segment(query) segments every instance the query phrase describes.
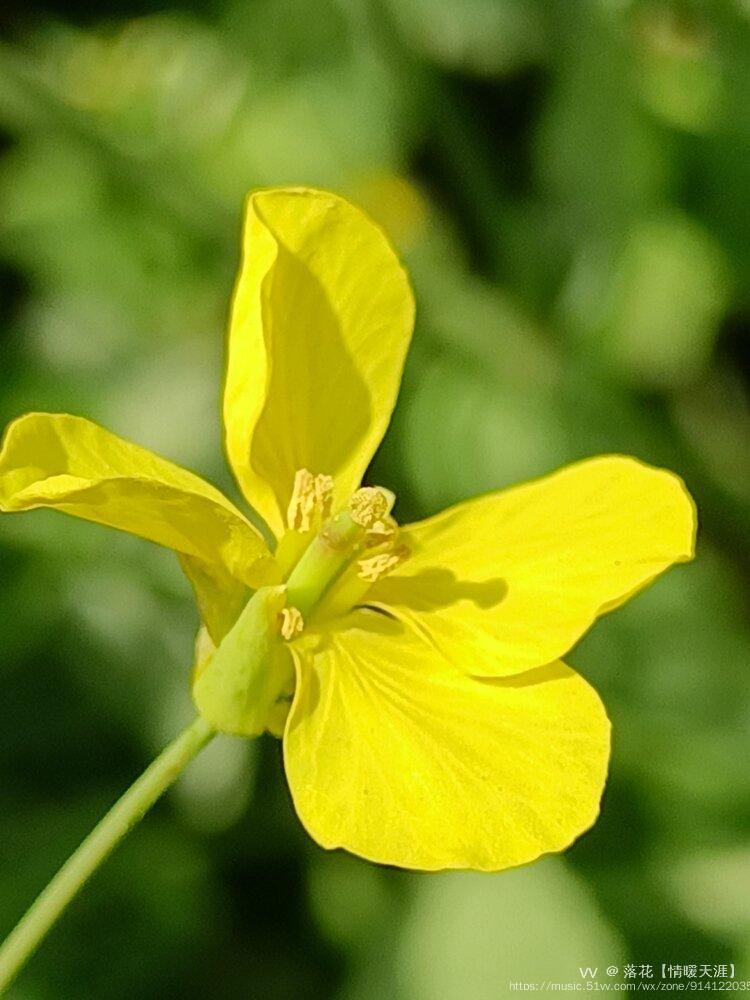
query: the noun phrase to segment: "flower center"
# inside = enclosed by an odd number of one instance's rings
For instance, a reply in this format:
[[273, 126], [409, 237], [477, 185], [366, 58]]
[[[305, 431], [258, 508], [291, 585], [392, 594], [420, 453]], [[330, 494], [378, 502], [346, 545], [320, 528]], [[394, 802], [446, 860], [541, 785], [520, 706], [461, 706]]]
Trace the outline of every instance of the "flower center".
[[330, 517], [334, 482], [329, 478], [302, 470], [296, 474], [288, 513], [289, 530], [279, 544], [291, 543], [284, 555], [290, 568], [285, 586], [260, 587], [252, 596], [216, 650], [202, 663], [194, 685], [194, 699], [202, 715], [218, 730], [239, 735], [256, 735], [266, 727], [277, 733], [288, 713], [294, 682], [292, 658], [282, 644], [296, 639], [311, 621], [316, 623], [344, 615], [364, 599], [373, 582], [392, 570], [409, 554], [405, 546], [397, 544], [398, 526], [390, 514], [395, 496], [379, 487], [366, 487], [355, 492], [344, 509]]
[[330, 477], [316, 475], [303, 470], [296, 474], [294, 492], [289, 508], [289, 527], [296, 532], [310, 531], [314, 521], [322, 525], [292, 569], [287, 580], [287, 615], [279, 626], [285, 639], [294, 638], [313, 615], [318, 619], [332, 617], [347, 612], [362, 599], [372, 583], [399, 565], [408, 555], [407, 547], [397, 544], [398, 527], [390, 512], [396, 497], [390, 492], [379, 487], [363, 487], [354, 493], [345, 508], [332, 517], [328, 517], [333, 487]]

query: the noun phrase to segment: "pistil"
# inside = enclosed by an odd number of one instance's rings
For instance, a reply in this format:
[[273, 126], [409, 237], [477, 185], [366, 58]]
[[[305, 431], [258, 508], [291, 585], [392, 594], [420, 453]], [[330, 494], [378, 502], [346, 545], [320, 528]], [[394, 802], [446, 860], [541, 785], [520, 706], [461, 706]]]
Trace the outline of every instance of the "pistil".
[[368, 535], [377, 526], [387, 533], [386, 523], [393, 501], [393, 495], [376, 487], [366, 487], [355, 492], [346, 508], [331, 519], [311, 542], [292, 571], [287, 582], [287, 605], [297, 609], [306, 619], [350, 563], [360, 554], [367, 544]]

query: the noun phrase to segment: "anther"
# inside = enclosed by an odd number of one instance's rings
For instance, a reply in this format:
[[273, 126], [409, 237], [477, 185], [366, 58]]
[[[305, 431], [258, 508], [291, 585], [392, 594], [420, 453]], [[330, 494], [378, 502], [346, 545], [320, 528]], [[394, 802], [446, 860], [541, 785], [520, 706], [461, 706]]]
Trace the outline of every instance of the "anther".
[[387, 514], [384, 518], [375, 522], [368, 530], [365, 537], [365, 547], [372, 548], [394, 541], [399, 529], [396, 520]]
[[287, 512], [287, 521], [289, 528], [301, 532], [308, 532], [315, 526], [312, 521], [317, 520], [318, 525], [330, 516], [333, 491], [333, 478], [325, 474], [314, 475], [306, 469], [296, 471], [292, 495]]
[[356, 491], [351, 498], [348, 507], [349, 513], [353, 521], [360, 526], [369, 530], [388, 515], [393, 504], [393, 495], [377, 487], [363, 487]]
[[375, 582], [403, 563], [410, 553], [406, 546], [401, 546], [389, 552], [383, 552], [358, 561], [358, 576], [370, 584]]
[[302, 614], [296, 607], [289, 606], [282, 609], [279, 614], [280, 632], [283, 638], [288, 641], [292, 639], [303, 631], [304, 625], [304, 620]]

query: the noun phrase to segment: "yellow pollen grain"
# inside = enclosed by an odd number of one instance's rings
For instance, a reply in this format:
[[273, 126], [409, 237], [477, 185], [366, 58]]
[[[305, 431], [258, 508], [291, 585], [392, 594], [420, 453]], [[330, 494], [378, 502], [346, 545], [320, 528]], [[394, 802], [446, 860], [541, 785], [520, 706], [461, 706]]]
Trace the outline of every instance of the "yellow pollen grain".
[[333, 497], [334, 480], [330, 475], [320, 474], [315, 476], [314, 486], [316, 511], [319, 511], [322, 519], [326, 519], [330, 516]]
[[387, 514], [383, 519], [376, 521], [367, 532], [365, 543], [368, 548], [375, 547], [394, 540], [399, 529], [396, 520]]
[[389, 499], [383, 491], [376, 487], [363, 487], [355, 492], [351, 498], [348, 507], [350, 516], [355, 523], [368, 530], [381, 521], [388, 515], [390, 507]]
[[287, 521], [289, 528], [301, 532], [309, 532], [313, 526], [314, 519], [322, 523], [330, 514], [333, 491], [333, 478], [323, 474], [314, 475], [306, 469], [296, 471], [291, 499], [287, 511]]
[[300, 611], [295, 607], [286, 607], [279, 612], [280, 632], [283, 638], [288, 641], [292, 639], [303, 631], [304, 625], [304, 620]]
[[390, 572], [402, 563], [409, 556], [409, 550], [402, 546], [392, 551], [380, 553], [358, 561], [358, 576], [369, 583], [373, 583]]

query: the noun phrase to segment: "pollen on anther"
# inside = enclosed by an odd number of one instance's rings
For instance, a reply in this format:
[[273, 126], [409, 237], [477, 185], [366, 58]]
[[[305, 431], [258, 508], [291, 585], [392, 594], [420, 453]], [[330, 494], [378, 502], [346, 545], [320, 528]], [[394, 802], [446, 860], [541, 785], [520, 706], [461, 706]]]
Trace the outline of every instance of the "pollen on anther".
[[392, 500], [385, 491], [377, 487], [362, 487], [352, 495], [348, 505], [349, 513], [356, 524], [368, 530], [381, 521], [389, 514], [392, 504]]
[[358, 576], [369, 583], [374, 583], [403, 563], [409, 554], [409, 550], [403, 545], [389, 552], [383, 552], [358, 561]]
[[330, 515], [333, 492], [333, 480], [331, 476], [323, 474], [314, 475], [306, 469], [296, 471], [291, 499], [287, 511], [287, 521], [289, 528], [301, 532], [308, 532], [314, 527], [319, 527]]
[[387, 514], [384, 518], [375, 522], [367, 531], [365, 539], [365, 543], [368, 548], [372, 548], [378, 546], [394, 541], [399, 531], [398, 525], [394, 518]]
[[279, 614], [280, 632], [283, 638], [288, 641], [292, 639], [303, 631], [304, 627], [304, 620], [302, 614], [296, 607], [291, 606], [283, 608]]

